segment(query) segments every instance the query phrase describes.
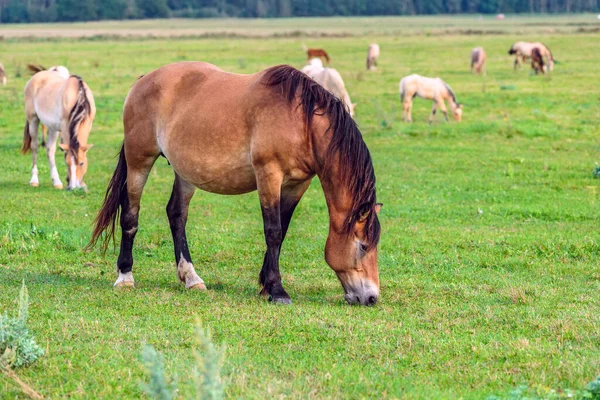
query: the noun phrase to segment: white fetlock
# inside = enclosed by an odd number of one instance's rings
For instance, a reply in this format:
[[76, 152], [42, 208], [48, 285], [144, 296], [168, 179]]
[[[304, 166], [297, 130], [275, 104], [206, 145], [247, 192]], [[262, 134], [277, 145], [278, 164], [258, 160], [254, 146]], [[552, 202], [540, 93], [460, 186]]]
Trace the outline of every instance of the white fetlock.
[[130, 271], [131, 272], [124, 273], [124, 274], [120, 272], [118, 273], [118, 277], [115, 283], [114, 282], [114, 287], [133, 287], [134, 285], [134, 280], [132, 272]]
[[178, 276], [181, 281], [185, 283], [186, 288], [188, 289], [207, 290], [203, 280], [196, 273], [192, 263], [189, 262], [182, 256], [177, 267]]

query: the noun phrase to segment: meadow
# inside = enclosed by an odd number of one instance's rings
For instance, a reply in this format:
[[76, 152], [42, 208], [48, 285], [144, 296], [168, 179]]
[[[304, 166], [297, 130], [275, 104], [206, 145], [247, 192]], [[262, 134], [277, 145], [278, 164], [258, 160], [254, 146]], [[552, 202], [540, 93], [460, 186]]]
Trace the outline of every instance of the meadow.
[[[32, 366], [18, 371], [20, 376], [48, 398], [139, 398], [146, 375], [140, 360], [141, 343], [149, 343], [164, 355], [168, 373], [177, 376], [182, 399], [193, 393], [187, 373], [193, 364], [193, 326], [196, 316], [213, 331], [215, 342], [227, 344], [224, 373], [229, 398], [466, 398], [509, 397], [515, 388], [526, 385], [531, 395], [559, 397], [578, 390], [600, 374], [600, 239], [598, 229], [599, 185], [592, 173], [600, 158], [600, 147], [597, 34], [567, 30], [570, 24], [592, 22], [592, 16], [528, 18], [522, 32], [508, 28], [486, 34], [464, 34], [463, 29], [477, 23], [492, 31], [497, 22], [469, 17], [426, 19], [441, 30], [425, 31], [415, 18], [406, 29], [416, 29], [405, 36], [387, 28], [411, 19], [391, 19], [370, 29], [339, 28], [338, 35], [275, 35], [278, 26], [317, 31], [344, 25], [346, 19], [273, 21], [264, 37], [171, 37], [20, 38], [6, 32], [26, 27], [0, 27], [0, 53], [10, 81], [0, 89], [0, 312], [14, 309], [22, 281], [27, 284], [31, 300], [29, 325], [46, 354]], [[304, 65], [303, 44], [327, 49], [357, 107], [356, 118], [375, 164], [382, 233], [379, 254], [381, 297], [375, 308], [346, 306], [341, 285], [322, 257], [328, 226], [327, 208], [317, 178], [299, 204], [282, 250], [281, 267], [284, 285], [292, 298], [292, 306], [272, 305], [258, 295], [258, 276], [265, 247], [261, 213], [256, 193], [229, 197], [197, 192], [191, 204], [187, 230], [193, 261], [209, 289], [205, 292], [186, 291], [176, 277], [171, 236], [165, 211], [174, 175], [164, 159], [158, 160], [144, 191], [134, 254], [135, 290], [114, 290], [116, 250], [83, 252], [114, 167], [122, 136], [121, 114], [124, 97], [138, 76], [173, 61], [203, 60], [235, 73], [251, 73], [276, 64]], [[93, 90], [98, 111], [90, 139], [88, 193], [53, 190], [44, 154], [39, 155], [40, 188], [29, 188], [31, 155], [19, 155], [24, 122], [22, 89], [27, 81], [26, 63], [61, 64], [84, 78]], [[426, 123], [432, 103], [415, 99], [412, 124], [402, 123], [397, 81], [411, 73], [441, 77], [452, 86], [464, 108], [463, 123], [445, 122], [440, 114], [432, 125]], [[515, 72], [507, 50], [516, 40], [540, 40], [549, 46], [558, 62], [552, 74], [533, 76], [528, 66]], [[469, 73], [470, 49], [483, 45], [488, 55], [487, 76]], [[370, 42], [379, 42], [382, 54], [377, 71], [365, 71], [366, 48]], [[0, 399], [20, 396], [13, 385], [0, 378]], [[60, 152], [56, 159], [63, 182], [66, 171]], [[207, 21], [222, 33], [230, 22]], [[47, 30], [60, 31], [70, 27], [48, 25]], [[566, 31], [550, 29], [560, 24]]]

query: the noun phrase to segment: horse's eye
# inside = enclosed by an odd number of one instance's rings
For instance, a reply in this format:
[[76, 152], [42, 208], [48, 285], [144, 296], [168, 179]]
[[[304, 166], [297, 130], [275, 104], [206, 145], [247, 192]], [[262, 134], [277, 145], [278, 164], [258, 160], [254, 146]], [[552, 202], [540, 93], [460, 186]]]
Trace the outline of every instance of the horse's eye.
[[78, 164], [80, 165], [78, 166], [83, 166], [84, 164], [84, 162], [82, 162]]
[[359, 247], [362, 255], [363, 254], [364, 255], [367, 251], [367, 245], [366, 245], [363, 243], [359, 243]]

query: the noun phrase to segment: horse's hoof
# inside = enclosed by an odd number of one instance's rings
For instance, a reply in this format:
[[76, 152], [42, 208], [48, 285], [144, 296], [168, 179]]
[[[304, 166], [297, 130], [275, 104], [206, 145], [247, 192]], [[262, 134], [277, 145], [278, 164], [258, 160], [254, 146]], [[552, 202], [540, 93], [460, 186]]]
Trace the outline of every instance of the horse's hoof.
[[39, 187], [39, 183], [37, 182], [30, 182], [30, 186], [33, 187]]
[[134, 282], [132, 281], [123, 281], [114, 285], [115, 288], [123, 288], [134, 287]]
[[54, 188], [59, 190], [63, 189], [63, 187], [62, 183], [60, 184], [56, 184], [55, 183]]
[[288, 297], [277, 297], [269, 296], [269, 297], [268, 301], [276, 304], [283, 304], [287, 305], [292, 303], [291, 299]]
[[198, 283], [194, 285], [193, 285], [188, 288], [190, 290], [199, 290], [203, 291], [207, 290], [207, 289], [204, 283]]

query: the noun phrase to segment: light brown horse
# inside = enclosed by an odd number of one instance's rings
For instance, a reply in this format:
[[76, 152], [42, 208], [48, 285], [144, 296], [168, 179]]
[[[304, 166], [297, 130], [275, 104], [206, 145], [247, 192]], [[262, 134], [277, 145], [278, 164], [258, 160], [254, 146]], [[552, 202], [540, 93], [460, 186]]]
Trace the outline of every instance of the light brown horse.
[[87, 151], [93, 146], [87, 142], [96, 110], [93, 96], [88, 86], [80, 77], [73, 75], [66, 78], [58, 71], [44, 70], [36, 73], [27, 83], [25, 89], [25, 105], [26, 121], [24, 130], [22, 151], [23, 155], [31, 149], [33, 162], [30, 186], [39, 186], [37, 163], [38, 143], [38, 129], [40, 122], [48, 127], [48, 140], [46, 145], [51, 177], [55, 188], [60, 189], [64, 186], [59, 177], [55, 162], [56, 143], [59, 136], [61, 140], [60, 147], [65, 153], [65, 159], [67, 166], [68, 189], [85, 188], [84, 177], [87, 170]]
[[549, 71], [552, 71], [554, 66], [555, 61], [551, 51], [544, 43], [538, 42], [524, 42], [520, 41], [513, 44], [509, 50], [508, 55], [515, 55], [514, 66], [515, 71], [520, 65], [520, 60], [521, 58], [524, 64], [531, 57], [531, 53], [534, 48], [538, 48], [541, 54], [547, 61], [547, 67], [545, 66]]
[[402, 78], [399, 84], [400, 97], [403, 107], [403, 118], [405, 121], [412, 122], [412, 115], [411, 115], [413, 99], [418, 96], [424, 99], [429, 99], [433, 101], [432, 110], [429, 119], [429, 123], [432, 123], [438, 107], [442, 111], [447, 122], [449, 120], [447, 110], [445, 104], [445, 100], [449, 102], [455, 120], [459, 122], [462, 120], [462, 107], [457, 101], [455, 94], [448, 84], [439, 78], [430, 78], [414, 74]]
[[0, 80], [1, 80], [3, 85], [6, 85], [7, 81], [7, 78], [5, 69], [3, 65], [3, 64], [0, 63]]
[[115, 224], [120, 211], [122, 239], [117, 264], [118, 277], [115, 286], [134, 286], [132, 248], [138, 225], [138, 215], [142, 191], [153, 164], [162, 154], [175, 171], [175, 180], [167, 211], [173, 238], [178, 277], [187, 288], [206, 289], [204, 282], [197, 274], [192, 263], [185, 232], [189, 203], [196, 188], [223, 195], [236, 195], [257, 190], [262, 211], [267, 249], [259, 278], [262, 292], [275, 302], [290, 303], [290, 298], [282, 285], [279, 269], [279, 253], [294, 210], [315, 175], [320, 179], [330, 214], [329, 234], [325, 248], [325, 259], [337, 275], [344, 289], [346, 301], [351, 304], [373, 305], [380, 295], [377, 256], [380, 227], [377, 215], [381, 205], [376, 203], [375, 176], [370, 154], [355, 123], [341, 101], [304, 74], [290, 66], [276, 66], [252, 75], [240, 75], [225, 72], [210, 64], [199, 62], [181, 62], [162, 67], [140, 78], [130, 90], [124, 105], [124, 141], [116, 169], [108, 187], [104, 203], [97, 217], [89, 248], [104, 236], [104, 250], [114, 236]]
[[471, 55], [471, 73], [474, 69], [477, 74], [481, 74], [484, 70], [486, 59], [486, 53], [482, 47], [477, 47], [472, 50]]
[[372, 70], [377, 68], [377, 62], [380, 55], [380, 48], [378, 44], [377, 43], [374, 43], [370, 44], [368, 49], [366, 63], [367, 70]]

